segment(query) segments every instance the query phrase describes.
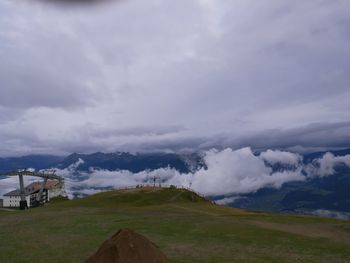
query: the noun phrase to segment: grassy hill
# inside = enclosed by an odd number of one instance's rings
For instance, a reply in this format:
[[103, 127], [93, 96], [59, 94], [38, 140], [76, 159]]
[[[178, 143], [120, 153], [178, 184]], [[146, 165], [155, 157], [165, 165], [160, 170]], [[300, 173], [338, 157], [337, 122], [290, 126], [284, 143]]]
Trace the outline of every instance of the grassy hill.
[[186, 190], [174, 189], [134, 189], [101, 193], [83, 199], [68, 201], [57, 199], [44, 207], [23, 211], [0, 210], [0, 263], [13, 262], [82, 262], [97, 250], [101, 243], [121, 228], [131, 228], [146, 236], [156, 243], [172, 262], [196, 262], [200, 263], [211, 262], [344, 262], [350, 262], [350, 222], [331, 219], [249, 212], [242, 210], [218, 206]]

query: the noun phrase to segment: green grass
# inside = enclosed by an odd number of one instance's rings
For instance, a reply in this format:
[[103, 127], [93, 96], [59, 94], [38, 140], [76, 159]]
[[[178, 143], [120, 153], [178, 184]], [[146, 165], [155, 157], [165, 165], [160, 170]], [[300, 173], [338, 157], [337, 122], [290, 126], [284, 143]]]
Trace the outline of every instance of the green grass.
[[58, 199], [44, 207], [23, 211], [6, 212], [0, 210], [0, 263], [15, 262], [82, 262], [97, 250], [101, 243], [122, 228], [131, 228], [153, 240], [173, 263], [198, 262], [202, 263], [209, 262], [320, 262], [350, 262], [350, 222], [331, 219], [263, 213], [253, 213], [237, 209], [231, 209], [215, 205], [187, 191], [174, 189], [139, 189], [137, 190], [105, 192], [79, 200], [69, 201]]

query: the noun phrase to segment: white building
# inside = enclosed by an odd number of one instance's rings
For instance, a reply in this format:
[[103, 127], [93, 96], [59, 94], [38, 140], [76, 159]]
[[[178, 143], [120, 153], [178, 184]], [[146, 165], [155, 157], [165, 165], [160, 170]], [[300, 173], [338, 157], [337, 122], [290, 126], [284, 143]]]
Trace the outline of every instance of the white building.
[[[48, 180], [43, 190], [41, 199], [43, 203], [49, 202], [51, 198], [63, 195], [63, 184], [56, 180]], [[40, 190], [42, 186], [42, 182], [35, 182], [25, 187], [25, 198], [27, 202], [28, 207], [38, 206], [37, 200]], [[6, 193], [3, 197], [3, 207], [20, 207], [21, 194], [19, 189]]]

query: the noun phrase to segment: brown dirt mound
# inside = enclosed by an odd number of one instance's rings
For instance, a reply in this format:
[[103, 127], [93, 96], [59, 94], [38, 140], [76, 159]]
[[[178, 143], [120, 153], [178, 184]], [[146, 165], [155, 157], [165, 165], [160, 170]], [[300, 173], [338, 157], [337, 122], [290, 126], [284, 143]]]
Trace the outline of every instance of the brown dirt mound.
[[169, 263], [169, 261], [166, 257], [158, 248], [155, 244], [150, 241], [145, 237], [129, 229], [121, 229], [113, 236], [102, 244], [102, 245], [96, 253], [88, 259], [85, 263]]

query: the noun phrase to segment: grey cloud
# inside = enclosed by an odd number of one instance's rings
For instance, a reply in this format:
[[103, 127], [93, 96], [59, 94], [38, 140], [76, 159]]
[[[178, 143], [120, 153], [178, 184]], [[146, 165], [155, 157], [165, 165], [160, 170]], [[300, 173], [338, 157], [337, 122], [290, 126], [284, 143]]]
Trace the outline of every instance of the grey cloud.
[[242, 145], [249, 145], [255, 148], [267, 149], [268, 147], [285, 149], [286, 148], [300, 145], [306, 148], [321, 147], [329, 148], [332, 147], [350, 147], [350, 122], [341, 122], [337, 123], [321, 123], [313, 124], [291, 129], [279, 129], [269, 130], [239, 138], [234, 141], [227, 140], [222, 143], [227, 144], [231, 144], [234, 146], [239, 147]]
[[104, 128], [96, 129], [95, 127], [87, 125], [87, 130], [93, 135], [91, 136], [102, 137], [110, 137], [131, 136], [156, 135], [165, 135], [171, 133], [177, 133], [185, 130], [185, 128], [180, 126], [172, 125], [174, 126], [162, 126], [142, 127], [138, 127], [119, 129], [118, 128], [112, 129], [102, 129]]
[[271, 165], [278, 164], [284, 164], [297, 167], [300, 163], [302, 159], [302, 157], [298, 154], [282, 151], [276, 151], [270, 150], [270, 149], [264, 152], [263, 152], [259, 155], [261, 159], [262, 159], [268, 163], [273, 164]]
[[2, 5], [4, 15], [0, 20], [0, 46], [3, 51], [0, 55], [1, 62], [0, 71], [1, 86], [0, 93], [0, 106], [7, 108], [16, 108], [27, 109], [33, 107], [52, 107], [75, 108], [90, 105], [103, 96], [95, 90], [98, 86], [95, 79], [98, 78], [99, 71], [97, 67], [91, 64], [87, 55], [83, 51], [83, 47], [78, 37], [69, 29], [69, 25], [61, 21], [55, 21], [55, 16], [51, 17], [45, 15], [45, 11], [38, 7], [32, 9], [38, 16], [32, 19], [26, 19], [26, 14], [31, 8], [25, 4], [18, 4], [17, 12], [11, 12], [13, 3], [6, 5]]
[[61, 5], [70, 7], [75, 6], [86, 6], [93, 5], [104, 4], [110, 2], [121, 1], [119, 0], [31, 0], [33, 1], [37, 1], [42, 3], [43, 4], [54, 4], [59, 6]]
[[[15, 177], [0, 177], [1, 184], [0, 187], [0, 197], [1, 197], [5, 194], [13, 190], [18, 189], [19, 181], [18, 177], [17, 176]], [[39, 179], [36, 177], [25, 176], [24, 179], [25, 186], [35, 181], [39, 181], [42, 179]]]
[[349, 91], [348, 86], [350, 73], [349, 18], [350, 3], [346, 0], [329, 1], [313, 0], [306, 2], [283, 2], [276, 0], [258, 2], [251, 0], [215, 1], [210, 0], [178, 1], [115, 1], [86, 8], [60, 7], [40, 1], [19, 1], [5, 0], [0, 2], [0, 137], [3, 146], [0, 153], [9, 155], [24, 152], [111, 151], [120, 149], [134, 151], [204, 149], [232, 147], [236, 149], [247, 146], [255, 148], [292, 148], [343, 147], [350, 146], [349, 127]]
[[[150, 126], [121, 129], [111, 129], [107, 127], [96, 127], [92, 124], [76, 126], [67, 133], [57, 134], [55, 125], [46, 129], [39, 127], [33, 127], [33, 129], [21, 130], [23, 124], [15, 123], [0, 131], [0, 137], [5, 138], [0, 151], [1, 155], [7, 155], [11, 151], [13, 156], [33, 153], [68, 154], [72, 152], [90, 153], [98, 151], [107, 152], [123, 151], [136, 152], [182, 152], [205, 151], [212, 148], [223, 149], [230, 147], [234, 149], [239, 149], [243, 147], [250, 147], [263, 152], [269, 148], [287, 150], [300, 153], [335, 148], [343, 148], [350, 147], [349, 123], [332, 123], [314, 124], [288, 130], [265, 131], [243, 136], [231, 136], [227, 134], [215, 134], [211, 136], [196, 135], [190, 130], [180, 126], [168, 126], [160, 127]], [[298, 155], [279, 151], [267, 151], [262, 155], [271, 162], [280, 162], [297, 163]], [[58, 135], [46, 138], [48, 132]], [[21, 134], [26, 131], [24, 135]]]

